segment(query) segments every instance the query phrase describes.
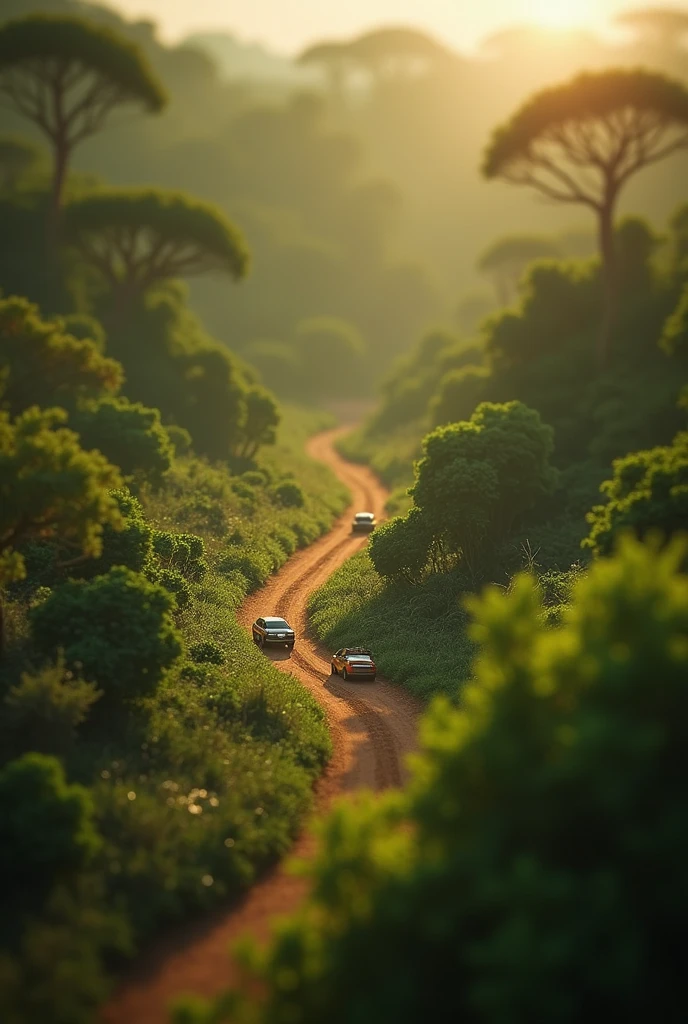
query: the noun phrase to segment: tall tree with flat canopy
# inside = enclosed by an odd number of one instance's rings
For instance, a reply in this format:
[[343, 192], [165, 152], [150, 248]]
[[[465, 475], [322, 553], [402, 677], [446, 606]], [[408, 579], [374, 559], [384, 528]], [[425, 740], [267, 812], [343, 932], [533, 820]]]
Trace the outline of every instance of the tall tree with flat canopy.
[[71, 202], [65, 209], [64, 238], [104, 280], [111, 291], [116, 309], [120, 311], [157, 282], [176, 277], [184, 277], [215, 271], [226, 273], [236, 279], [242, 278], [248, 270], [248, 252], [240, 232], [213, 206], [179, 193], [162, 190], [140, 190], [122, 189], [96, 192]]
[[51, 206], [51, 221], [54, 228], [60, 213], [67, 170], [72, 152], [77, 145], [102, 129], [111, 112], [119, 106], [135, 103], [152, 112], [160, 112], [166, 101], [164, 90], [140, 50], [125, 38], [108, 29], [75, 17], [34, 15], [10, 21], [0, 27], [0, 99], [36, 125], [50, 140], [54, 154]]
[[682, 84], [656, 73], [642, 70], [614, 69], [602, 72], [581, 74], [567, 83], [541, 91], [523, 105], [510, 120], [497, 128], [488, 146], [482, 169], [488, 179], [498, 178], [514, 184], [530, 186], [552, 201], [587, 205], [597, 216], [604, 283], [604, 312], [597, 357], [601, 366], [606, 365], [617, 317], [618, 281], [614, 234], [614, 219], [621, 191], [632, 175], [688, 146], [688, 91]]

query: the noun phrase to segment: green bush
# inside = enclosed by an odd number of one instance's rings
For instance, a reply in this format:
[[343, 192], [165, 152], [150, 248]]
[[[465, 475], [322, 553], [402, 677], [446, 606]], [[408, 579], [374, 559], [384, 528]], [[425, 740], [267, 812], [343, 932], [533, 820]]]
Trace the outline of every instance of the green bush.
[[263, 550], [257, 548], [239, 547], [229, 547], [220, 557], [217, 564], [217, 571], [228, 576], [237, 571], [244, 576], [248, 583], [250, 591], [255, 590], [266, 582], [272, 570], [272, 561], [269, 555]]
[[423, 456], [416, 469], [416, 482], [411, 492], [415, 505], [424, 512], [434, 538], [451, 552], [459, 554], [472, 577], [480, 574], [493, 557], [496, 547], [509, 537], [521, 516], [554, 490], [557, 477], [549, 462], [553, 447], [553, 431], [543, 424], [538, 413], [517, 401], [502, 405], [482, 403], [468, 421], [436, 429], [423, 440]]
[[70, 417], [70, 426], [79, 434], [82, 446], [87, 449], [96, 449], [102, 452], [110, 462], [117, 466], [125, 477], [136, 476], [159, 485], [164, 474], [170, 469], [173, 453], [168, 434], [161, 424], [159, 411], [138, 403], [134, 404], [123, 398], [108, 398], [101, 401], [82, 404]]
[[410, 583], [418, 583], [422, 579], [429, 560], [434, 538], [432, 526], [424, 512], [420, 508], [414, 507], [403, 517], [397, 517], [379, 526], [370, 538], [370, 558], [380, 576], [389, 579], [403, 578]]
[[422, 751], [405, 794], [339, 805], [323, 828], [320, 852], [313, 864], [313, 895], [302, 912], [282, 927], [270, 950], [256, 957], [263, 992], [258, 1005], [222, 1000], [207, 1017], [189, 1012], [185, 1020], [363, 1024], [392, 1019], [402, 1024], [453, 1019], [493, 1024], [574, 1024], [584, 1019], [681, 1020], [684, 998], [682, 939], [688, 903], [688, 810], [684, 789], [687, 762], [688, 578], [678, 570], [686, 549], [676, 544], [663, 551], [628, 540], [614, 559], [598, 561], [575, 586], [572, 605], [561, 628], [545, 627], [537, 582], [523, 575], [508, 593], [494, 587], [470, 604], [480, 649], [460, 709], [438, 699], [421, 725]]
[[305, 504], [305, 495], [303, 490], [297, 482], [288, 480], [284, 480], [274, 485], [270, 490], [271, 499], [278, 505], [284, 508], [303, 508]]
[[0, 800], [3, 810], [0, 820], [0, 866], [5, 883], [8, 903], [27, 898], [34, 887], [46, 893], [56, 881], [79, 869], [98, 848], [99, 838], [93, 824], [93, 805], [88, 791], [80, 785], [70, 785], [66, 782], [62, 766], [55, 758], [32, 752], [8, 763], [0, 772]]
[[177, 569], [154, 569], [146, 574], [151, 581], [165, 588], [165, 590], [173, 596], [178, 609], [184, 609], [190, 604], [192, 595], [191, 587], [182, 574]]
[[209, 664], [220, 665], [225, 662], [225, 657], [222, 650], [218, 644], [213, 641], [204, 641], [190, 646], [189, 651], [189, 656], [194, 663], [201, 664]]
[[89, 581], [69, 581], [56, 588], [44, 602], [30, 611], [30, 620], [33, 640], [39, 650], [52, 657], [63, 649], [66, 665], [73, 670], [79, 665], [84, 675], [102, 688], [105, 700], [119, 700], [141, 696], [154, 691], [167, 668], [178, 658], [182, 649], [181, 640], [172, 619], [174, 600], [166, 589], [123, 567], [115, 567], [106, 574]]
[[102, 538], [102, 551], [99, 558], [90, 560], [83, 565], [75, 567], [75, 571], [81, 575], [90, 577], [103, 574], [115, 566], [124, 566], [134, 572], [143, 572], [149, 564], [152, 556], [152, 530], [145, 517], [140, 501], [124, 489], [110, 493], [119, 508], [122, 519], [122, 529], [115, 530], [109, 526], [104, 526]]
[[601, 489], [607, 500], [606, 504], [594, 507], [587, 517], [591, 532], [583, 543], [597, 554], [609, 552], [619, 531], [627, 529], [642, 537], [649, 531], [661, 531], [666, 538], [688, 527], [688, 432], [678, 435], [671, 446], [633, 453], [613, 463], [614, 476], [602, 485]]
[[152, 537], [153, 550], [163, 568], [167, 569], [176, 570], [188, 579], [195, 581], [201, 580], [209, 569], [205, 557], [205, 545], [202, 538], [193, 534], [154, 530]]
[[4, 698], [4, 706], [0, 715], [0, 734], [3, 740], [3, 756], [15, 757], [29, 751], [64, 756], [72, 747], [78, 726], [83, 723], [100, 694], [94, 685], [76, 677], [59, 661], [53, 665], [47, 665], [33, 672], [23, 672], [19, 683], [9, 689]]

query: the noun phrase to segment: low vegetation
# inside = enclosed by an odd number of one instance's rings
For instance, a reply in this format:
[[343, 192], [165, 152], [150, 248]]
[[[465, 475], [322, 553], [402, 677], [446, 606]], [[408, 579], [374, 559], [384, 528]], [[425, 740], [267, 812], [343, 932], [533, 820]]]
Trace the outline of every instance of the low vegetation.
[[680, 1016], [683, 988], [680, 951], [685, 910], [685, 857], [688, 850], [688, 822], [684, 797], [688, 595], [684, 542], [663, 549], [628, 539], [612, 559], [599, 559], [575, 587], [564, 622], [554, 628], [544, 623], [539, 591], [529, 575], [518, 576], [508, 594], [495, 586], [468, 603], [477, 653], [460, 709], [439, 698], [424, 719], [411, 784], [401, 793], [340, 804], [322, 828], [320, 853], [310, 867], [314, 894], [301, 912], [281, 927], [271, 948], [244, 958], [260, 981], [258, 1002], [229, 994], [207, 1010], [189, 1007], [176, 1019], [200, 1022], [372, 1022], [388, 1018], [409, 1023], [454, 1017], [483, 1022], [579, 1021], [585, 1016], [602, 1017], [610, 1006], [629, 1021]]

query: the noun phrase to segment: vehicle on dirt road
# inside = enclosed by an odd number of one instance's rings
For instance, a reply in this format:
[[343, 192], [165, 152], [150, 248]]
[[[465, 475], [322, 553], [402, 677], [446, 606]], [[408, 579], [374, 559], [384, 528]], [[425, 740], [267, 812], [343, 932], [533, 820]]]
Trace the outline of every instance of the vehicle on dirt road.
[[374, 681], [376, 677], [376, 668], [371, 651], [361, 647], [339, 649], [331, 658], [331, 674], [336, 675], [341, 675], [344, 680], [365, 678]]
[[374, 530], [376, 525], [376, 519], [374, 513], [370, 512], [359, 512], [355, 514], [352, 523], [352, 532], [366, 532], [368, 533]]
[[252, 626], [253, 641], [261, 647], [269, 645], [278, 645], [293, 649], [295, 642], [295, 632], [284, 619], [277, 617], [259, 617]]

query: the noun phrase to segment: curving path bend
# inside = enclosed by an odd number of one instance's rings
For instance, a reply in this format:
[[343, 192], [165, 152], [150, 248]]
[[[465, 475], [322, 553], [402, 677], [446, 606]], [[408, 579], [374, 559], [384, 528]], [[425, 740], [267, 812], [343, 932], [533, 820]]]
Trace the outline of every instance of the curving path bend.
[[[279, 669], [296, 675], [324, 706], [333, 743], [333, 757], [316, 787], [316, 816], [322, 815], [335, 797], [362, 789], [380, 790], [401, 785], [407, 775], [403, 759], [415, 747], [419, 705], [409, 694], [385, 681], [349, 683], [330, 675], [330, 653], [306, 635], [308, 598], [341, 564], [366, 543], [366, 538], [351, 535], [350, 524], [354, 511], [369, 510], [382, 517], [387, 492], [368, 468], [347, 462], [335, 451], [334, 442], [348, 428], [339, 428], [314, 436], [307, 445], [310, 456], [328, 465], [351, 491], [352, 503], [329, 534], [296, 555], [260, 591], [248, 598], [240, 610], [239, 621], [248, 628], [259, 615], [277, 614], [286, 618], [298, 633], [294, 653], [275, 652], [269, 655]], [[102, 1024], [167, 1024], [169, 1002], [181, 994], [216, 995], [239, 975], [228, 951], [232, 943], [247, 932], [261, 941], [268, 939], [272, 919], [295, 909], [307, 893], [308, 881], [291, 873], [284, 861], [251, 888], [241, 901], [190, 926], [173, 930], [139, 963], [101, 1013]], [[307, 829], [292, 848], [292, 857], [308, 858], [314, 850], [314, 838]]]

